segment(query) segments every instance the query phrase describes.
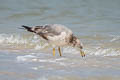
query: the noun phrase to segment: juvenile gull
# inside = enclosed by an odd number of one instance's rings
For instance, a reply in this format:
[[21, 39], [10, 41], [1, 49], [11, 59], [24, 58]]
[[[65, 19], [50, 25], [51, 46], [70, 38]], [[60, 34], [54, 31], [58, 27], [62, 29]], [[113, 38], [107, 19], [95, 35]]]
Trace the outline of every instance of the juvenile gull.
[[[85, 57], [85, 55], [83, 51], [82, 52], [83, 47], [81, 42], [80, 44], [80, 41], [77, 37], [73, 35], [72, 31], [63, 25], [57, 24], [47, 24], [49, 25], [37, 26], [33, 27], [23, 26], [25, 25], [21, 26], [24, 27], [27, 31], [32, 32], [38, 35], [49, 42], [51, 44], [54, 46], [58, 47], [59, 55], [62, 56], [61, 50], [60, 47], [63, 46], [71, 46], [76, 48], [77, 50], [78, 48], [82, 57]], [[53, 48], [53, 56], [55, 56], [55, 48]]]

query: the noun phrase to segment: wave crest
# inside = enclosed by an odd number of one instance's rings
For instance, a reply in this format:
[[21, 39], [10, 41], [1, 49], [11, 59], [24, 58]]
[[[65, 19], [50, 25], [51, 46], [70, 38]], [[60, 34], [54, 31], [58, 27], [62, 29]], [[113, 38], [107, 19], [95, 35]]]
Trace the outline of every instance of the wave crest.
[[0, 34], [0, 44], [8, 45], [20, 47], [19, 46], [25, 47], [28, 48], [26, 47], [30, 48], [34, 48], [38, 49], [39, 48], [43, 48], [49, 45], [47, 44], [49, 43], [47, 43], [38, 36], [36, 35], [28, 35], [22, 34], [24, 35], [12, 34]]

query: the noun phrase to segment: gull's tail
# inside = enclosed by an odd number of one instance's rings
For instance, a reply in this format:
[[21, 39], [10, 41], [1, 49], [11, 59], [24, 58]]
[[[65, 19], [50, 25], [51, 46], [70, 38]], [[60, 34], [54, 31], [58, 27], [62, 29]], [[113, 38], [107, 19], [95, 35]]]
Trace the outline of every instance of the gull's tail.
[[35, 32], [31, 29], [33, 28], [28, 26], [23, 25], [20, 27], [22, 27], [28, 31], [31, 32]]

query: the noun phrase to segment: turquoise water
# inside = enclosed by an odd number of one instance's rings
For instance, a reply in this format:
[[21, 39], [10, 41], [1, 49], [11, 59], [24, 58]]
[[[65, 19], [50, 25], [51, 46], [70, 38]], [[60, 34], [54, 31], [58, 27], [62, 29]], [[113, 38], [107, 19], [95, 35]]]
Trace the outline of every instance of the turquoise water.
[[[120, 80], [120, 66], [119, 62], [120, 58], [120, 1], [118, 0], [33, 0], [0, 0], [0, 64], [0, 80], [57, 80], [84, 80], [82, 79], [89, 80]], [[84, 50], [86, 54], [86, 58], [82, 58], [77, 50], [71, 47], [64, 47], [62, 51], [64, 56], [60, 58], [57, 51], [55, 57], [52, 56], [52, 50], [51, 46], [42, 39], [35, 35], [19, 29], [23, 25], [34, 26], [39, 25], [43, 25], [46, 24], [61, 24], [66, 26], [72, 30], [75, 35], [79, 38], [84, 45]]]

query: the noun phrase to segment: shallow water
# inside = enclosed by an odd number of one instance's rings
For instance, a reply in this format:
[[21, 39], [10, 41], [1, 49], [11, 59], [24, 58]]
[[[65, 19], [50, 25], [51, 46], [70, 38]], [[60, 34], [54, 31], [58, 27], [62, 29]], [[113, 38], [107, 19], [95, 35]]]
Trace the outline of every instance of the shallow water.
[[[57, 80], [120, 80], [120, 62], [119, 64], [120, 58], [120, 21], [120, 1], [118, 0], [63, 0], [65, 1], [57, 0], [51, 0], [53, 1], [45, 0], [19, 0], [21, 1], [15, 0], [1, 0], [0, 3], [0, 64], [0, 80]], [[79, 51], [71, 47], [63, 47], [62, 50], [63, 56], [60, 58], [56, 47], [56, 55], [54, 58], [52, 55], [52, 50], [51, 46], [42, 39], [35, 35], [19, 29], [23, 25], [33, 26], [36, 25], [42, 25], [44, 24], [61, 24], [65, 25], [73, 31], [75, 35], [79, 38], [84, 45], [84, 50], [87, 56], [84, 58], [81, 57]]]

